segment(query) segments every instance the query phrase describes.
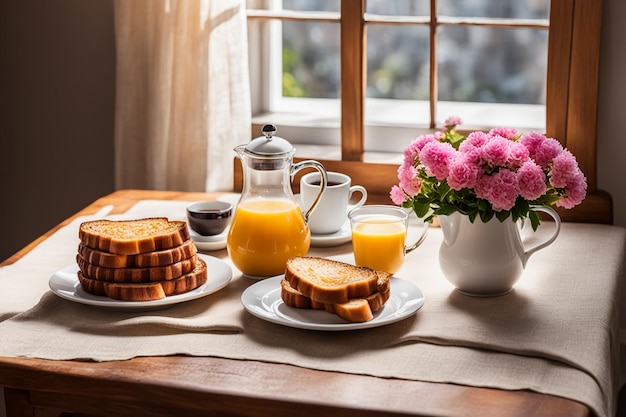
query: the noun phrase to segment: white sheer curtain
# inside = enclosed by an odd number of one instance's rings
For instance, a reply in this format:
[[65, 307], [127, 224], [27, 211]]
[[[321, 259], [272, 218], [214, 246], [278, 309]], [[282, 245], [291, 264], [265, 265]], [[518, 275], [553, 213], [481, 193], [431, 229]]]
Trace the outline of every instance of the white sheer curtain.
[[245, 0], [115, 0], [115, 23], [117, 58], [115, 141], [115, 162], [116, 188], [137, 188], [162, 190], [205, 191], [228, 190], [233, 187], [233, 147], [250, 139], [250, 98], [247, 59], [247, 40]]

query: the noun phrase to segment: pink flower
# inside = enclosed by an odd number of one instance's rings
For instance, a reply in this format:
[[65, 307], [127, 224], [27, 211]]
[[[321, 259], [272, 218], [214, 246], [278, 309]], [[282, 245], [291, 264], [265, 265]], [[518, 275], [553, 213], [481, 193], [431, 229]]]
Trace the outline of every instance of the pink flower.
[[420, 190], [422, 185], [422, 181], [418, 177], [418, 169], [412, 165], [402, 164], [398, 169], [399, 187], [407, 194], [411, 196], [418, 194]]
[[412, 141], [407, 147], [404, 152], [404, 164], [413, 164], [417, 161], [419, 161], [419, 153], [424, 146], [428, 143], [433, 142], [438, 142], [437, 136], [433, 134], [428, 134], [419, 136]]
[[458, 125], [462, 124], [462, 121], [460, 117], [456, 116], [450, 116], [445, 120], [444, 124], [445, 122], [446, 127], [451, 128], [453, 128]]
[[406, 200], [407, 196], [406, 195], [399, 186], [395, 185], [391, 189], [390, 193], [390, 197], [394, 204], [398, 205], [402, 205]]
[[515, 173], [507, 169], [503, 169], [491, 176], [483, 176], [488, 193], [487, 200], [492, 204], [493, 210], [497, 211], [506, 210], [510, 210], [515, 204], [518, 195], [517, 186], [517, 177]]
[[481, 175], [477, 180], [475, 187], [474, 185], [474, 190], [478, 198], [486, 200], [489, 200], [491, 193], [491, 189], [492, 175]]
[[528, 149], [525, 146], [518, 142], [510, 142], [510, 150], [509, 159], [506, 164], [507, 167], [511, 169], [516, 169], [522, 166], [526, 162], [530, 160]]
[[537, 152], [533, 158], [543, 169], [547, 168], [551, 161], [558, 155], [563, 151], [563, 147], [556, 139], [546, 138], [542, 143], [540, 147]]
[[447, 179], [448, 185], [453, 189], [458, 191], [464, 188], [473, 188], [482, 172], [480, 165], [474, 162], [471, 153], [459, 153], [450, 161], [449, 168], [449, 175]]
[[565, 192], [564, 197], [557, 201], [556, 204], [558, 207], [562, 207], [568, 209], [572, 208], [582, 202], [586, 195], [587, 185], [586, 179], [582, 171], [578, 171], [577, 175], [572, 179], [572, 183], [566, 188]]
[[450, 160], [454, 157], [456, 151], [449, 143], [441, 142], [428, 142], [420, 152], [420, 160], [426, 169], [428, 175], [433, 175], [439, 180], [444, 180], [448, 176]]
[[504, 166], [509, 159], [511, 142], [509, 140], [499, 136], [494, 136], [482, 148], [482, 159], [487, 163], [493, 166]]
[[438, 136], [434, 134], [425, 134], [427, 135], [422, 135], [416, 138], [412, 143], [412, 145], [418, 152], [422, 150], [425, 145], [432, 142], [438, 142], [439, 140]]
[[520, 194], [524, 199], [532, 201], [537, 199], [543, 195], [546, 192], [547, 188], [545, 181], [545, 174], [539, 165], [532, 161], [528, 161], [522, 165], [517, 172], [517, 179], [519, 191]]
[[516, 129], [512, 128], [501, 127], [497, 127], [490, 130], [489, 133], [490, 136], [500, 136], [505, 138], [511, 140], [515, 139], [517, 137], [517, 133]]
[[535, 132], [527, 133], [520, 139], [520, 143], [527, 147], [529, 152], [529, 156], [539, 165], [544, 169], [547, 169], [550, 163], [563, 149], [562, 145], [555, 139], [545, 137], [545, 136]]
[[459, 147], [459, 151], [466, 152], [471, 148], [480, 148], [489, 141], [489, 136], [483, 132], [478, 131], [470, 133], [467, 137], [466, 140], [461, 143]]
[[408, 147], [405, 149], [404, 154], [403, 163], [406, 165], [412, 165], [419, 161], [419, 150], [416, 145], [414, 139], [414, 141], [410, 143]]
[[539, 133], [535, 132], [530, 132], [521, 136], [520, 140], [519, 142], [525, 146], [528, 150], [531, 157], [536, 153], [541, 144], [546, 138], [545, 136]]
[[550, 178], [550, 184], [556, 188], [564, 188], [573, 182], [575, 177], [578, 175], [579, 169], [575, 157], [569, 151], [565, 150], [552, 160], [552, 166]]
[[483, 162], [482, 159], [482, 155], [481, 148], [466, 147], [465, 149], [459, 151], [465, 158], [468, 163], [472, 163], [480, 166]]

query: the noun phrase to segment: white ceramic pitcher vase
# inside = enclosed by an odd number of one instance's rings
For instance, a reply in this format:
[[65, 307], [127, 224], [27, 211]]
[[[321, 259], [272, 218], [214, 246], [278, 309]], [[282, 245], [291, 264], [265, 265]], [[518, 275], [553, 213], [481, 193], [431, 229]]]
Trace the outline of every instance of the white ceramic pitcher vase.
[[[522, 222], [515, 223], [510, 218], [501, 223], [496, 217], [485, 223], [478, 218], [472, 224], [466, 215], [456, 212], [447, 216], [439, 216], [443, 235], [443, 241], [440, 247], [439, 256], [440, 267], [446, 278], [463, 294], [475, 296], [497, 296], [509, 293], [521, 276], [529, 258], [532, 254], [554, 242], [560, 231], [561, 221], [559, 215], [552, 208], [540, 206], [532, 210], [546, 213], [554, 219], [554, 232], [546, 238], [527, 247], [521, 236]], [[540, 227], [546, 227], [544, 221]]]

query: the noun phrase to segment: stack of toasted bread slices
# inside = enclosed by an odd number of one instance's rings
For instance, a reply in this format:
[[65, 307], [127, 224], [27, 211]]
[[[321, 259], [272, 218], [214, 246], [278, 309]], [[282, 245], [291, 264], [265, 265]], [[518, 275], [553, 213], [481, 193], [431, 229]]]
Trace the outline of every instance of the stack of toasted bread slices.
[[191, 239], [185, 221], [170, 221], [166, 218], [146, 218], [142, 219], [120, 221], [100, 220], [85, 222], [80, 225], [78, 253], [76, 258], [79, 269], [78, 278], [83, 289], [89, 293], [126, 301], [150, 301], [188, 292], [204, 284], [207, 280], [207, 267], [204, 261], [197, 256], [197, 248]]
[[323, 309], [340, 317], [349, 322], [365, 322], [373, 319], [375, 313], [381, 309], [390, 297], [390, 274], [329, 259], [314, 257], [293, 257], [286, 262], [285, 278], [281, 282], [281, 299], [289, 306], [301, 308]]

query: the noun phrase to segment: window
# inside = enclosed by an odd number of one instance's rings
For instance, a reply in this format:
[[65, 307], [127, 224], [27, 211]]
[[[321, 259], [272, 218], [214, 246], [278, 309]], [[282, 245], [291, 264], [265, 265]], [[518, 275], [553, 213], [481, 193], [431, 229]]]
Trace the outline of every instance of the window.
[[[306, 149], [319, 159], [319, 149], [331, 150], [326, 159], [343, 161], [339, 168], [360, 169], [358, 163], [388, 161], [381, 153], [399, 153], [418, 133], [438, 127], [447, 115], [460, 115], [468, 128], [487, 128], [497, 125], [544, 131], [563, 142], [575, 155], [588, 178], [590, 192], [595, 190], [595, 139], [597, 82], [601, 8], [596, 0], [495, 1], [489, 15], [464, 11], [460, 7], [475, 3], [456, 0], [361, 0], [324, 1], [290, 0], [274, 1], [248, 0], [250, 40], [253, 98], [253, 114], [260, 125], [268, 120], [278, 124], [283, 136], [295, 143], [313, 145]], [[485, 56], [490, 52], [495, 56], [511, 52], [497, 48], [500, 41], [508, 37], [521, 42], [514, 47], [525, 54], [515, 57], [514, 71], [524, 67], [523, 73], [509, 72], [507, 82], [496, 80], [492, 89], [478, 89], [471, 85], [459, 83], [452, 73], [466, 69], [465, 61], [478, 59], [467, 53], [469, 45], [463, 43], [469, 36], [492, 40]], [[326, 74], [331, 84], [323, 89], [303, 91], [297, 79], [282, 76], [282, 65], [287, 65], [287, 75], [296, 76], [292, 52], [303, 48], [332, 57], [322, 62], [312, 60], [304, 64]], [[384, 33], [412, 44], [403, 52], [372, 59], [391, 48], [384, 43]], [[272, 43], [282, 39], [280, 27], [308, 32], [306, 45], [294, 37], [271, 49]], [[387, 174], [370, 179], [381, 192], [396, 181]], [[427, 55], [427, 64], [421, 61], [418, 78], [406, 53]], [[490, 81], [488, 64], [470, 75], [474, 83]], [[399, 72], [390, 82], [384, 60], [407, 60], [393, 67]], [[540, 87], [522, 97], [511, 98], [511, 90], [528, 90], [529, 85]], [[524, 14], [511, 14], [511, 9], [528, 2]], [[402, 84], [399, 95], [390, 90], [397, 84]], [[382, 6], [395, 7], [396, 11], [382, 10]], [[260, 128], [256, 124], [252, 133], [257, 136]], [[477, 75], [488, 74], [481, 81]], [[321, 5], [313, 10], [312, 2]], [[269, 71], [278, 64], [278, 71]]]
[[[363, 62], [365, 68], [346, 68], [349, 73], [364, 73], [365, 92], [364, 99], [365, 150], [401, 151], [418, 127], [433, 128], [451, 114], [462, 114], [467, 125], [478, 128], [501, 124], [522, 128], [543, 130], [545, 126], [545, 85], [549, 0], [523, 1], [486, 0], [478, 3], [440, 0], [439, 4], [428, 0], [406, 1], [369, 0], [365, 3], [346, 0], [342, 4], [349, 12], [341, 14], [339, 1], [309, 0], [285, 0], [269, 3], [274, 9], [261, 13], [252, 10], [249, 15], [266, 18], [272, 15], [277, 20], [267, 23], [271, 50], [282, 50], [282, 54], [270, 53], [267, 103], [263, 107], [275, 114], [315, 114], [318, 120], [332, 121], [339, 128], [341, 111], [340, 93], [342, 61], [359, 65]], [[408, 127], [398, 143], [390, 145], [388, 131], [385, 141], [380, 141], [376, 127]], [[361, 44], [361, 48], [344, 48], [342, 57], [342, 37]], [[326, 143], [323, 139], [312, 137], [309, 142]], [[338, 129], [334, 143], [339, 144]], [[347, 108], [354, 109], [354, 104], [347, 103]], [[356, 6], [365, 7], [360, 12]]]

